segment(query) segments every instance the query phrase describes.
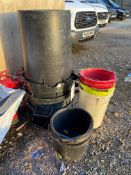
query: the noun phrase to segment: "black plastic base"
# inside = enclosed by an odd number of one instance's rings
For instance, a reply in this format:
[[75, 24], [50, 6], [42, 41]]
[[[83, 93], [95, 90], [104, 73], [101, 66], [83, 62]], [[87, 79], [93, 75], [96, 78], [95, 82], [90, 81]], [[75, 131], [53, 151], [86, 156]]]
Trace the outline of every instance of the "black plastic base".
[[30, 81], [28, 81], [30, 84], [31, 90], [34, 97], [44, 99], [61, 97], [62, 96], [65, 94], [66, 94], [71, 91], [71, 89], [73, 84], [74, 78], [74, 74], [72, 73], [71, 77], [65, 81], [61, 82], [57, 84], [55, 85], [57, 86], [52, 87], [48, 87], [48, 86], [44, 84], [40, 84], [34, 83]]
[[48, 126], [48, 122], [49, 124], [50, 119], [55, 112], [65, 107], [67, 107], [71, 105], [71, 98], [69, 95], [68, 98], [67, 98], [63, 101], [58, 103], [52, 104], [43, 104], [35, 105], [35, 106], [29, 102], [29, 105], [28, 105], [32, 115], [32, 118], [33, 122], [41, 127], [47, 128]]

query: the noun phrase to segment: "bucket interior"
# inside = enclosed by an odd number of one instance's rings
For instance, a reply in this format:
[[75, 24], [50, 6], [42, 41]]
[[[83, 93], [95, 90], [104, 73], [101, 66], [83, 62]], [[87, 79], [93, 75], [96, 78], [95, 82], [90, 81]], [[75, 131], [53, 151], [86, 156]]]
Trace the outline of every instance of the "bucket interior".
[[59, 135], [64, 137], [65, 136], [71, 138], [79, 136], [86, 133], [89, 128], [91, 124], [91, 118], [89, 114], [85, 111], [81, 109], [77, 108], [79, 109], [73, 108], [75, 109], [68, 109], [61, 111], [55, 115], [54, 119], [53, 120], [53, 126], [55, 130], [59, 133]]

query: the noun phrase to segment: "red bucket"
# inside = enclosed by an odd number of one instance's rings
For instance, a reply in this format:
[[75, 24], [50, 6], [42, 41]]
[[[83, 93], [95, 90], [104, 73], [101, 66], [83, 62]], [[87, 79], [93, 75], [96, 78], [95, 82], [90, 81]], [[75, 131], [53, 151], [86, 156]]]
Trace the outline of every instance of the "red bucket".
[[8, 74], [8, 71], [4, 70], [6, 71], [0, 72], [0, 84], [4, 85], [6, 87], [14, 89], [18, 89], [22, 87], [24, 83], [22, 79], [21, 81], [21, 78], [17, 76], [14, 76], [10, 74]]
[[116, 83], [116, 77], [114, 72], [113, 71], [109, 71], [104, 69], [98, 68], [87, 68], [89, 69], [85, 69], [81, 71], [80, 72], [80, 81], [84, 84], [90, 87], [98, 89], [108, 89], [113, 87]]
[[17, 112], [13, 117], [13, 118], [11, 126], [13, 127], [19, 123], [19, 113]]

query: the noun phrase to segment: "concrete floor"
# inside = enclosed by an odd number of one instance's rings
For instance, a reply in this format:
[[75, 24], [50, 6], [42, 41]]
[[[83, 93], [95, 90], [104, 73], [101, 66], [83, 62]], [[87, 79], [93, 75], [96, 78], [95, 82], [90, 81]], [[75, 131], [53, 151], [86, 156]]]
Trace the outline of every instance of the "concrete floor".
[[[131, 18], [124, 21], [116, 21], [112, 22], [106, 27], [101, 29], [96, 39], [91, 41], [81, 43], [73, 47], [73, 51], [74, 69], [77, 74], [81, 68], [82, 69], [88, 67], [101, 67], [115, 71], [118, 80], [115, 93], [108, 108], [103, 124], [99, 129], [95, 130], [89, 141], [88, 148], [85, 157], [81, 161], [75, 162], [65, 162], [59, 159], [51, 144], [50, 139], [46, 130], [38, 128], [31, 124], [19, 131], [14, 133], [14, 130], [10, 132], [4, 142], [0, 147], [0, 175], [61, 175], [59, 174], [69, 175], [130, 175], [130, 149], [129, 151], [130, 143], [130, 132], [131, 110], [131, 84], [124, 82], [125, 77], [131, 70]], [[31, 154], [35, 151], [40, 151], [41, 153], [37, 158], [33, 158]], [[65, 171], [64, 173], [59, 169], [63, 167]], [[76, 97], [74, 100], [77, 101]]]

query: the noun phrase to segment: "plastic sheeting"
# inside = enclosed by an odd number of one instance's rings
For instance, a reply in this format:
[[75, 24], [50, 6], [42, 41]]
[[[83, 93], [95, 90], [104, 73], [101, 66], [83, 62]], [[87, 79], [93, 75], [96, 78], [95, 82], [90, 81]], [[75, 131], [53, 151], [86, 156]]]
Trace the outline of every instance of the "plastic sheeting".
[[13, 117], [17, 110], [25, 94], [25, 91], [21, 90], [16, 90], [4, 87], [5, 86], [0, 85], [0, 144], [1, 144], [7, 133], [10, 128], [12, 121]]

